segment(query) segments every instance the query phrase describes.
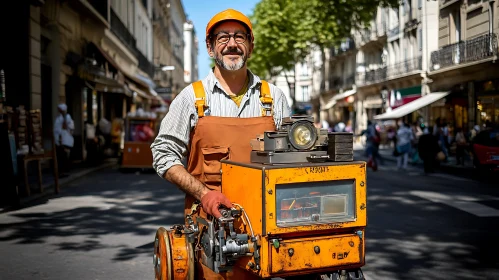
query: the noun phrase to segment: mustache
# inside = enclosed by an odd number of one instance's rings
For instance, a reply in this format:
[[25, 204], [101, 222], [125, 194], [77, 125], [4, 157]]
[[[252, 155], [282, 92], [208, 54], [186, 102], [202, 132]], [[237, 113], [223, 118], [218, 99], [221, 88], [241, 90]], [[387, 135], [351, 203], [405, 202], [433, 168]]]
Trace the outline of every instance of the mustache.
[[223, 52], [222, 51], [222, 55], [242, 55], [245, 54], [241, 51], [239, 50], [227, 50]]

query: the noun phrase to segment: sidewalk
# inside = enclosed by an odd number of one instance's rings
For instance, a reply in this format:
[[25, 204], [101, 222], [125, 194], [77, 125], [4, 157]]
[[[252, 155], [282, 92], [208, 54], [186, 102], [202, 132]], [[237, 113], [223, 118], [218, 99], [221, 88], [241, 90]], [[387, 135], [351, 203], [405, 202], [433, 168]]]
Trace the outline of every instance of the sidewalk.
[[[474, 172], [474, 168], [470, 159], [466, 159], [464, 166], [456, 164], [455, 157], [450, 157], [448, 162], [442, 162], [436, 171], [446, 173], [457, 175], [464, 177], [472, 177]], [[379, 149], [379, 153], [385, 163], [388, 162], [397, 163], [397, 157], [393, 156], [393, 147], [385, 146], [381, 146]], [[354, 143], [354, 156], [360, 159], [367, 160], [365, 153], [365, 148], [362, 144], [358, 143]], [[409, 165], [417, 167], [423, 168], [423, 163], [420, 159], [416, 164], [409, 159]]]
[[[43, 171], [42, 182], [43, 192], [39, 194], [39, 188], [36, 175], [29, 175], [29, 180], [31, 195], [20, 197], [20, 206], [6, 205], [0, 205], [0, 213], [5, 212], [17, 207], [21, 207], [39, 199], [55, 194], [55, 183], [53, 174], [51, 169], [44, 169]], [[68, 177], [59, 178], [59, 184], [60, 190], [71, 182], [83, 177], [93, 172], [117, 165], [119, 159], [113, 158], [103, 160], [100, 164], [94, 165], [89, 165], [85, 163], [74, 163]], [[18, 186], [20, 192], [23, 193], [24, 184]]]

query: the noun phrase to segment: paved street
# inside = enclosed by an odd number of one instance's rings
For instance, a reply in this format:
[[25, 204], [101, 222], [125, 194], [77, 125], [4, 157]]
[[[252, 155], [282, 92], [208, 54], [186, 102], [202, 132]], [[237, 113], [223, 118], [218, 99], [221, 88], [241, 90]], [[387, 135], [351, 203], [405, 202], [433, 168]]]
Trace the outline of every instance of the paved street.
[[[0, 214], [0, 279], [153, 279], [152, 260], [152, 242], [157, 227], [182, 222], [183, 195], [173, 187], [164, 182], [154, 173], [121, 173], [116, 169], [108, 169], [90, 175], [63, 188], [59, 196], [49, 197], [21, 210]], [[366, 234], [367, 250], [367, 265], [363, 268], [368, 280], [403, 279], [499, 279], [499, 188], [452, 175], [442, 174], [424, 176], [420, 169], [412, 168], [405, 172], [397, 172], [393, 165], [385, 165], [377, 173], [368, 173], [368, 229]]]

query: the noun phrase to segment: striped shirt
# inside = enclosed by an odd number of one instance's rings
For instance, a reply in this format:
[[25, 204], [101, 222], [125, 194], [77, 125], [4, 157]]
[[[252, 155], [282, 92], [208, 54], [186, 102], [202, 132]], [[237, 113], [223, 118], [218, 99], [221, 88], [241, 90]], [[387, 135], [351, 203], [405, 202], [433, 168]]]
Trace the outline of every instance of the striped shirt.
[[[175, 165], [182, 165], [182, 159], [187, 156], [191, 132], [197, 124], [198, 118], [197, 111], [195, 105], [195, 95], [192, 84], [181, 91], [178, 96], [174, 99], [170, 106], [169, 111], [162, 121], [160, 129], [158, 134], [151, 146], [153, 157], [153, 166], [158, 174], [162, 177], [169, 168]], [[261, 116], [260, 86], [261, 82], [260, 78], [252, 73], [248, 69], [249, 79], [249, 87], [243, 98], [239, 107], [237, 105], [224, 90], [212, 71], [202, 81], [206, 94], [206, 105], [205, 116], [234, 117], [246, 118]], [[282, 91], [272, 84], [269, 84], [271, 95], [273, 99], [273, 104], [274, 120], [278, 128], [280, 126], [282, 118], [290, 116], [291, 112], [285, 96]]]

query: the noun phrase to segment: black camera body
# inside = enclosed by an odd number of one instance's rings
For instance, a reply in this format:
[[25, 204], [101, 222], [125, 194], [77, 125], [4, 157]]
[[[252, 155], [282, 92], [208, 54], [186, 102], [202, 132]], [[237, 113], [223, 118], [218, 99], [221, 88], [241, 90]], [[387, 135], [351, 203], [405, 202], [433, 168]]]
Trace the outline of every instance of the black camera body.
[[251, 162], [268, 163], [282, 163], [305, 162], [326, 161], [328, 158], [327, 152], [328, 142], [328, 133], [326, 129], [315, 128], [313, 121], [313, 117], [309, 116], [300, 116], [283, 117], [281, 125], [276, 131], [266, 131], [263, 135], [258, 135], [256, 139], [251, 140], [252, 153], [251, 158]]

